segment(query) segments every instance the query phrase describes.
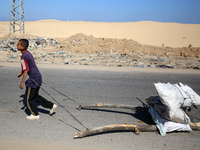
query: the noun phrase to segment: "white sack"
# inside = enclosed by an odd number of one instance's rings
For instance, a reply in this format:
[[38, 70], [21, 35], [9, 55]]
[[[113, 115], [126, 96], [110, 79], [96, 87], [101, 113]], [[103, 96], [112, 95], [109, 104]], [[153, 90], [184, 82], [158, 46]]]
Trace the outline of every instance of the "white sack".
[[176, 86], [173, 85], [169, 83], [165, 84], [166, 83], [154, 83], [155, 87], [157, 91], [161, 101], [167, 108], [170, 118], [172, 118], [176, 112], [180, 107], [183, 103], [184, 98], [183, 97], [180, 93]]
[[198, 105], [200, 105], [200, 96], [194, 91], [193, 90], [193, 89], [186, 85], [184, 85], [181, 83], [179, 83], [179, 84], [182, 89], [188, 96], [189, 97], [190, 97], [193, 103], [193, 104]]
[[[179, 93], [176, 94], [180, 94], [182, 103], [181, 104], [182, 109], [184, 107], [188, 107], [192, 106], [193, 101], [192, 100], [188, 95], [182, 88], [182, 87], [176, 84], [171, 84], [174, 85], [176, 87]], [[182, 82], [181, 84], [183, 85]]]
[[165, 136], [167, 132], [178, 131], [192, 131], [192, 129], [191, 129], [189, 124], [186, 124], [176, 123], [165, 119], [161, 116], [157, 112], [154, 107], [150, 107], [149, 109], [149, 113], [150, 113], [153, 119], [156, 124], [156, 125], [159, 130], [161, 135], [164, 136]]
[[200, 105], [200, 96], [196, 93], [188, 86], [181, 83], [177, 84], [173, 84], [167, 83], [168, 84], [162, 83], [154, 83], [155, 87], [157, 91], [161, 101], [167, 108], [167, 113], [169, 114], [170, 120], [177, 122], [184, 123], [189, 123], [190, 121], [189, 117], [186, 114], [181, 108], [189, 107], [193, 105], [191, 104]]
[[170, 119], [169, 113], [168, 113], [166, 105], [165, 105], [162, 103], [161, 102], [160, 97], [155, 96], [151, 96], [153, 97], [150, 97], [148, 101], [152, 104], [149, 105], [152, 105], [159, 114], [164, 118], [168, 120], [170, 120], [174, 122], [184, 123], [188, 123], [190, 122], [190, 118], [189, 117], [184, 111], [182, 108], [178, 108], [175, 113], [174, 116], [173, 115]]
[[174, 122], [183, 123], [190, 123], [191, 122], [189, 116], [184, 112], [182, 108], [178, 108], [173, 117], [172, 115], [172, 118], [170, 120]]

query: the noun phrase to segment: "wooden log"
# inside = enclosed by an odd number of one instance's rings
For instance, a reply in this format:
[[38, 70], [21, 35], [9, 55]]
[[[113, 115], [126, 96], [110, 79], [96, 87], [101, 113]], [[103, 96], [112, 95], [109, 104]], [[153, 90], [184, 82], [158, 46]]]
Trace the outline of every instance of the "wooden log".
[[115, 104], [109, 104], [101, 103], [97, 103], [92, 105], [87, 105], [83, 106], [81, 105], [78, 107], [76, 108], [80, 110], [81, 109], [98, 108], [117, 108], [130, 109], [134, 109], [134, 110], [137, 108], [129, 105]]
[[200, 130], [200, 122], [196, 122], [196, 123], [194, 122], [190, 122], [190, 126], [192, 130]]
[[74, 137], [75, 138], [80, 138], [93, 135], [103, 133], [114, 131], [132, 131], [137, 133], [135, 134], [140, 134], [140, 130], [142, 132], [148, 132], [157, 131], [157, 129], [155, 125], [141, 125], [125, 124], [112, 124], [110, 125], [98, 127], [92, 128], [94, 129], [84, 129], [83, 131], [79, 132], [78, 131]]
[[[157, 131], [157, 127], [154, 125], [141, 125], [125, 124], [112, 124], [110, 125], [98, 127], [92, 128], [94, 129], [84, 129], [83, 131], [77, 132], [75, 136], [73, 137], [76, 138], [82, 138], [84, 137], [98, 134], [103, 133], [115, 131], [132, 131], [137, 133], [135, 134], [140, 134], [140, 132], [155, 132]], [[190, 123], [190, 126], [192, 130], [200, 130], [200, 122], [196, 123]]]

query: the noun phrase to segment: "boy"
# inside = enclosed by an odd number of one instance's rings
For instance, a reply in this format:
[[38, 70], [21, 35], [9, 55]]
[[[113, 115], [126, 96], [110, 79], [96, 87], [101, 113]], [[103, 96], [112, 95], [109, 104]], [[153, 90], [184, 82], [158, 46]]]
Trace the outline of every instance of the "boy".
[[38, 120], [40, 117], [36, 107], [34, 104], [34, 100], [41, 105], [46, 108], [49, 108], [50, 110], [49, 114], [53, 114], [57, 106], [57, 105], [52, 103], [52, 102], [46, 100], [46, 99], [39, 95], [39, 90], [42, 83], [42, 77], [40, 72], [37, 67], [34, 59], [32, 55], [27, 49], [29, 45], [29, 41], [26, 39], [21, 39], [18, 41], [17, 48], [20, 52], [21, 51], [22, 54], [21, 59], [21, 66], [22, 70], [21, 73], [18, 74], [18, 78], [23, 75], [20, 86], [19, 85], [20, 89], [23, 89], [24, 87], [24, 82], [28, 73], [29, 77], [29, 79], [25, 82], [26, 86], [25, 97], [24, 96], [25, 103], [30, 111], [32, 115], [25, 117], [29, 120]]

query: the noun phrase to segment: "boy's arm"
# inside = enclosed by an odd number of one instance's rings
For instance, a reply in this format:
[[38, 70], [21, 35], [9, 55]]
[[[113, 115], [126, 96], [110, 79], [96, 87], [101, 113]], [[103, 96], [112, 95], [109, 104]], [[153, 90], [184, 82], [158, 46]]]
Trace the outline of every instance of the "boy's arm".
[[[24, 87], [24, 82], [28, 73], [28, 70], [25, 70], [24, 72], [20, 74], [20, 77], [23, 73], [23, 75], [20, 86], [19, 85], [20, 89], [23, 89]], [[19, 75], [18, 74], [18, 76], [19, 76]]]
[[21, 78], [19, 77], [23, 75], [19, 88], [20, 86], [20, 89], [23, 89], [24, 87], [24, 82], [28, 73], [29, 69], [29, 67], [26, 59], [22, 59], [21, 61], [21, 65], [22, 69], [21, 73], [18, 74], [18, 79]]
[[17, 76], [17, 79], [19, 79], [23, 73], [22, 71], [21, 74], [20, 72]]

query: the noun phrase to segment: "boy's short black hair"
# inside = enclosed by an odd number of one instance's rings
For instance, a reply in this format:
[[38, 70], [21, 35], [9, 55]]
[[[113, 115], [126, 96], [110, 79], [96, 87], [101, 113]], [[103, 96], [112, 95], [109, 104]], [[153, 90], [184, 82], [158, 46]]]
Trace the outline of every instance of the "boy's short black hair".
[[26, 49], [27, 49], [29, 45], [29, 41], [26, 39], [20, 39], [19, 41], [22, 47], [23, 45], [25, 48]]

